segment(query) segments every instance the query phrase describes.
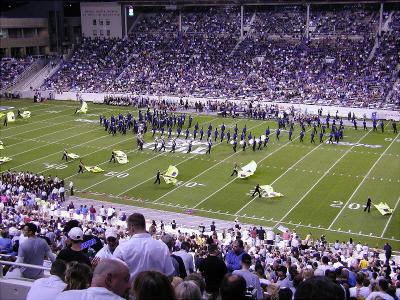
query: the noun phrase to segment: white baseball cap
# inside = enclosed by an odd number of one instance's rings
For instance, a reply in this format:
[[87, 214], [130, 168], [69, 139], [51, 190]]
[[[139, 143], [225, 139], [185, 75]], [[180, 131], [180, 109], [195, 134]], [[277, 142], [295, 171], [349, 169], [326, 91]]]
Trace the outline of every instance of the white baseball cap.
[[68, 232], [68, 236], [71, 240], [76, 241], [82, 241], [83, 239], [83, 233], [82, 229], [78, 227], [74, 227]]
[[108, 239], [109, 237], [113, 237], [117, 239], [118, 238], [118, 234], [117, 234], [116, 230], [112, 229], [107, 229], [105, 233], [105, 238]]

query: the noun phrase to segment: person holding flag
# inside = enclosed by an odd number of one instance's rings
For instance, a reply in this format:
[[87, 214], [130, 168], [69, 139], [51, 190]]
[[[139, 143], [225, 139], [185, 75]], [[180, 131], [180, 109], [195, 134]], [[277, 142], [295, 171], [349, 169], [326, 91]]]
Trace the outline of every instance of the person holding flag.
[[109, 162], [114, 161], [114, 163], [116, 163], [116, 159], [114, 151], [112, 151], [112, 154], [110, 159]]
[[231, 175], [231, 177], [235, 175], [237, 176], [238, 174], [239, 167], [237, 163], [235, 163], [233, 171]]
[[208, 142], [208, 148], [206, 154], [211, 154], [212, 142], [211, 138]]
[[68, 160], [68, 154], [65, 148], [63, 151], [62, 161], [63, 159], [64, 161], [64, 157], [67, 162]]
[[233, 151], [236, 152], [237, 150], [236, 151], [237, 145], [237, 141], [235, 138], [233, 141]]
[[80, 160], [78, 174], [80, 173], [84, 173], [84, 164], [82, 160]]
[[256, 193], [260, 194], [259, 195], [259, 198], [263, 197], [261, 195], [261, 189], [259, 184], [257, 184], [254, 191], [252, 195], [253, 198]]
[[158, 181], [158, 184], [160, 184], [160, 177], [161, 173], [160, 170], [157, 170], [156, 179], [154, 183], [155, 185]]

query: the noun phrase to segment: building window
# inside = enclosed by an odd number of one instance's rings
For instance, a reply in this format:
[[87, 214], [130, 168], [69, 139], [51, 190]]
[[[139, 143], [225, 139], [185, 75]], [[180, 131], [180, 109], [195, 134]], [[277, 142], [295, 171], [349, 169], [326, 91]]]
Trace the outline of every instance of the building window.
[[110, 25], [110, 20], [106, 20], [106, 25], [110, 26], [108, 25]]
[[107, 36], [110, 36], [110, 30], [107, 30]]
[[97, 23], [95, 18], [94, 20], [93, 18], [93, 26], [96, 26], [96, 22]]
[[103, 20], [99, 20], [99, 25], [102, 26], [103, 26]]
[[93, 30], [93, 35], [96, 36], [97, 36], [97, 30]]
[[103, 36], [104, 32], [103, 34], [103, 30], [100, 30], [100, 36]]

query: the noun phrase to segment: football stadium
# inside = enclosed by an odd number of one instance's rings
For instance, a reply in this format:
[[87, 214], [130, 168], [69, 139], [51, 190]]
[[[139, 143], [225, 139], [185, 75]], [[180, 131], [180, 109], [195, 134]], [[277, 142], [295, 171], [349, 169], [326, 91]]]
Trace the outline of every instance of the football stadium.
[[52, 1], [5, 1], [1, 2], [0, 161], [0, 299], [400, 299], [400, 136], [398, 132], [400, 117], [400, 1], [189, 1], [92, 1], [56, 0]]

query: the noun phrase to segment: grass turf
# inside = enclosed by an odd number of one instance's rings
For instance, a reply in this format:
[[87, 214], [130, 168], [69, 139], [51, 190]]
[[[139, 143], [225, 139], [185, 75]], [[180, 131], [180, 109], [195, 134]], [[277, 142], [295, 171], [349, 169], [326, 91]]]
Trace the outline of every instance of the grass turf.
[[[293, 142], [288, 142], [287, 133], [283, 131], [279, 142], [272, 133], [268, 147], [254, 153], [249, 146], [244, 153], [239, 146], [236, 154], [226, 142], [214, 142], [211, 155], [161, 152], [153, 152], [152, 147], [141, 152], [136, 150], [136, 139], [133, 134], [110, 136], [98, 123], [98, 114], [107, 116], [134, 111], [135, 118], [138, 114], [132, 108], [107, 106], [100, 104], [89, 104], [88, 115], [74, 115], [77, 102], [53, 101], [40, 104], [25, 100], [5, 100], [1, 105], [30, 110], [33, 116], [28, 119], [19, 119], [0, 130], [0, 135], [5, 147], [0, 156], [10, 156], [13, 160], [1, 165], [1, 171], [8, 169], [41, 173], [64, 178], [66, 182], [73, 181], [79, 195], [90, 198], [180, 212], [191, 210], [193, 214], [230, 220], [238, 219], [242, 222], [274, 227], [280, 224], [301, 233], [311, 232], [315, 235], [325, 234], [329, 240], [347, 240], [350, 236], [356, 241], [366, 242], [371, 246], [382, 247], [385, 242], [391, 243], [395, 250], [400, 250], [399, 212], [400, 182], [400, 137], [392, 132], [390, 123], [386, 124], [385, 133], [359, 130], [346, 127], [344, 142], [383, 146], [378, 149], [361, 146], [319, 144], [317, 135], [315, 145], [310, 143], [310, 133], [306, 132], [304, 143], [299, 142], [299, 127], [296, 123]], [[207, 115], [195, 115], [193, 125], [197, 122], [206, 129], [210, 121], [214, 128], [224, 123], [230, 130], [237, 123], [240, 131], [245, 124], [255, 137], [262, 135], [268, 125], [272, 130], [276, 128], [276, 121], [236, 120]], [[99, 173], [77, 174], [79, 160], [65, 162], [60, 159], [64, 148], [81, 156], [86, 165], [98, 165], [106, 171]], [[180, 185], [153, 184], [157, 169], [166, 170], [170, 164], [179, 168]], [[258, 164], [257, 172], [248, 179], [237, 179], [230, 176], [234, 164], [244, 165], [254, 159]], [[272, 199], [251, 197], [252, 188], [257, 184], [272, 184], [275, 190], [282, 193], [285, 197]], [[369, 195], [375, 204], [384, 201], [395, 210], [392, 216], [382, 216], [373, 206], [369, 214], [362, 210]], [[112, 150], [122, 150], [128, 154], [129, 163], [125, 165], [109, 163]], [[145, 141], [152, 144], [151, 133], [146, 133]]]

